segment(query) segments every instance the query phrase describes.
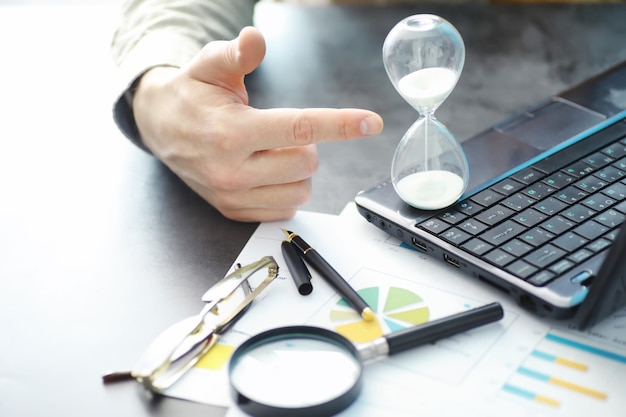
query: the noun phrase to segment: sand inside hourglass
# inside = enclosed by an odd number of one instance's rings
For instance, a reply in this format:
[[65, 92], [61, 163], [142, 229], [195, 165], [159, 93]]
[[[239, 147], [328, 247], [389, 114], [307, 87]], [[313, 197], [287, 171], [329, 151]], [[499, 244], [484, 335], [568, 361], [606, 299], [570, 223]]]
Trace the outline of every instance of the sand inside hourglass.
[[398, 83], [398, 89], [405, 99], [414, 106], [421, 109], [430, 109], [442, 103], [455, 85], [457, 80], [457, 74], [453, 71], [449, 69], [441, 67], [432, 67], [418, 70], [408, 74], [400, 79]]
[[413, 173], [399, 180], [396, 186], [398, 192], [405, 201], [416, 208], [428, 210], [433, 210], [446, 207], [456, 202], [464, 190], [465, 185], [463, 179], [458, 175], [448, 171], [442, 170], [432, 170]]

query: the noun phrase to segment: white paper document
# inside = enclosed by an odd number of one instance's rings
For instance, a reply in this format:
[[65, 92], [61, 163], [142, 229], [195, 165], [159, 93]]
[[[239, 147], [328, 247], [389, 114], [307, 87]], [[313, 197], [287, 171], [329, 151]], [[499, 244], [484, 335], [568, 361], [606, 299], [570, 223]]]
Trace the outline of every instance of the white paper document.
[[[621, 310], [589, 331], [581, 332], [569, 329], [566, 322], [549, 321], [525, 312], [504, 294], [408, 247], [366, 222], [351, 203], [340, 216], [300, 212], [290, 221], [261, 224], [235, 261], [245, 265], [268, 255], [274, 256], [281, 268], [277, 277], [243, 317], [199, 363], [167, 391], [166, 395], [230, 408], [227, 416], [245, 416], [230, 400], [227, 366], [231, 352], [246, 339], [262, 331], [283, 326], [303, 324], [331, 329], [345, 336], [356, 344], [424, 322], [495, 301], [502, 303], [505, 313], [503, 320], [440, 341], [365, 364], [362, 395], [339, 416], [435, 416], [439, 417], [480, 416], [622, 416], [626, 407], [624, 384], [626, 377], [626, 310]], [[316, 272], [312, 270], [314, 290], [310, 295], [301, 296], [292, 281], [281, 253], [280, 244], [285, 238], [282, 228], [298, 233], [321, 254], [360, 294], [377, 313], [374, 324], [364, 322]], [[323, 381], [311, 381], [310, 390]]]

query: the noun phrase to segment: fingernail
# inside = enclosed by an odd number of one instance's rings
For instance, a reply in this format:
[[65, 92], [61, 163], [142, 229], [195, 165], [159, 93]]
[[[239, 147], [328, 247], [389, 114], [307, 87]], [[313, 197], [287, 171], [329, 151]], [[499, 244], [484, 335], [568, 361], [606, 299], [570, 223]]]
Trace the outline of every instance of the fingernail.
[[382, 125], [379, 118], [377, 118], [370, 116], [368, 116], [361, 120], [360, 129], [362, 135], [367, 136], [374, 135], [380, 133], [382, 129]]

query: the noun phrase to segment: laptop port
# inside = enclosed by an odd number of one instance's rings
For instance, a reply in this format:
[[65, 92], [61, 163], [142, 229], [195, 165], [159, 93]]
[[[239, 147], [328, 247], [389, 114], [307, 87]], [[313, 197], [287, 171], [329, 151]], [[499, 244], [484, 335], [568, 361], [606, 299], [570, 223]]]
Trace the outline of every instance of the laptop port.
[[446, 262], [458, 268], [460, 267], [460, 263], [457, 259], [453, 258], [446, 254], [444, 254], [443, 257]]
[[510, 290], [505, 287], [481, 275], [478, 275], [478, 279], [482, 282], [483, 282], [507, 294], [510, 294]]
[[427, 252], [427, 248], [426, 244], [420, 241], [414, 237], [412, 237], [411, 240], [412, 244], [419, 249], [425, 252]]
[[536, 312], [537, 310], [537, 306], [534, 300], [529, 296], [525, 294], [522, 294], [519, 300], [520, 305], [526, 309], [527, 310], [532, 312]]

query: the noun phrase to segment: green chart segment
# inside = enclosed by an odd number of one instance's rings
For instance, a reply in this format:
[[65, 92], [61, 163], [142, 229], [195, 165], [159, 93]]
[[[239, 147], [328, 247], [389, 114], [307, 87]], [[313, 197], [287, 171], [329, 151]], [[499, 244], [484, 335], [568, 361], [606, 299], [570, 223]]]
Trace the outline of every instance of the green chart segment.
[[363, 298], [376, 314], [376, 320], [366, 323], [348, 304], [344, 299], [339, 300], [330, 313], [330, 319], [335, 326], [336, 331], [354, 342], [367, 342], [383, 336], [384, 332], [382, 322], [392, 333], [409, 327], [427, 322], [430, 316], [430, 312], [423, 299], [417, 294], [409, 290], [398, 287], [390, 287], [386, 293], [381, 293], [381, 287], [369, 287], [357, 291], [359, 295]]

